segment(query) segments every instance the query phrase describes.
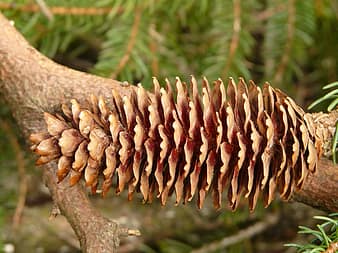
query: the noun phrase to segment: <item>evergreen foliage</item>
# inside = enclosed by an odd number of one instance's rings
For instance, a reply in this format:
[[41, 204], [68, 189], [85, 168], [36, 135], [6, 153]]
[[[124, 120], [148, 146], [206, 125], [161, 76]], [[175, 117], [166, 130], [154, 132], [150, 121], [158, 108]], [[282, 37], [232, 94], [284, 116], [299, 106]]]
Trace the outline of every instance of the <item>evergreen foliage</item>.
[[153, 75], [161, 78], [179, 76], [187, 77], [192, 74], [197, 76], [205, 75], [210, 79], [244, 76], [246, 79], [253, 78], [258, 84], [268, 80], [274, 86], [280, 87], [292, 94], [295, 84], [306, 86], [316, 83], [328, 83], [337, 79], [338, 37], [331, 34], [336, 28], [336, 7], [333, 1], [268, 0], [198, 1], [159, 1], [149, 0], [139, 1], [129, 0], [125, 1], [103, 0], [99, 1], [89, 0], [84, 1], [78, 0], [45, 0], [47, 10], [54, 14], [51, 19], [46, 11], [41, 11], [34, 1], [20, 0], [12, 4], [12, 0], [5, 0], [0, 6], [8, 17], [14, 19], [16, 27], [41, 51], [49, 57], [56, 57], [61, 54], [68, 59], [81, 58], [91, 55], [90, 64], [84, 67], [97, 74], [135, 83], [141, 82], [147, 87]]
[[311, 242], [303, 245], [301, 244], [285, 244], [289, 247], [293, 247], [297, 248], [297, 252], [302, 253], [308, 253], [331, 252], [336, 252], [336, 250], [326, 251], [330, 246], [330, 245], [334, 243], [338, 243], [338, 213], [334, 213], [327, 216], [314, 216], [315, 219], [323, 221], [323, 223], [317, 226], [316, 230], [303, 226], [299, 226], [299, 234], [306, 234], [310, 235], [314, 237]]
[[287, 2], [281, 0], [279, 1], [269, 1], [269, 8], [280, 8], [284, 11], [280, 12], [268, 19], [266, 27], [266, 37], [263, 44], [264, 68], [264, 72], [267, 79], [278, 83], [279, 84], [282, 80], [287, 83], [291, 83], [294, 74], [299, 79], [303, 78], [303, 72], [300, 67], [305, 63], [308, 54], [307, 49], [311, 47], [314, 41], [313, 37], [316, 29], [316, 20], [314, 7], [314, 1], [299, 1], [291, 0]]

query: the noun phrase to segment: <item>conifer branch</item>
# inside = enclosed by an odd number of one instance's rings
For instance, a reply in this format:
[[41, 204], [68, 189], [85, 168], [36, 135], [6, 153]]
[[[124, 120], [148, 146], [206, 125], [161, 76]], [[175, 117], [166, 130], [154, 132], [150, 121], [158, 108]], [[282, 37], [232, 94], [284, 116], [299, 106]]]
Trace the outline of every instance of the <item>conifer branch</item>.
[[118, 75], [124, 68], [128, 62], [130, 58], [130, 56], [135, 45], [137, 37], [139, 31], [139, 27], [141, 19], [142, 13], [142, 9], [143, 8], [140, 7], [136, 8], [134, 20], [131, 30], [130, 34], [129, 39], [126, 46], [126, 50], [124, 54], [120, 60], [114, 72], [112, 73], [111, 78], [115, 79]]
[[264, 21], [272, 17], [272, 16], [277, 14], [285, 10], [285, 5], [283, 4], [279, 4], [279, 5], [272, 7], [258, 13], [257, 14], [255, 17], [256, 17], [256, 20], [260, 21]]
[[274, 225], [279, 221], [278, 216], [274, 214], [270, 214], [261, 221], [259, 221], [248, 227], [241, 230], [237, 233], [228, 237], [226, 237], [218, 241], [215, 241], [205, 245], [198, 249], [191, 251], [191, 253], [200, 253], [213, 252], [223, 250], [228, 247], [244, 240], [248, 238], [250, 238], [257, 235], [261, 233], [268, 228]]
[[236, 51], [237, 50], [240, 38], [241, 26], [241, 1], [239, 0], [233, 0], [233, 32], [229, 48], [229, 52], [227, 56], [225, 57], [226, 63], [224, 68], [222, 74], [223, 77], [227, 75], [235, 55]]
[[[75, 15], [86, 16], [105, 15], [109, 14], [112, 10], [112, 8], [110, 7], [73, 7], [53, 6], [48, 6], [49, 10], [52, 14], [57, 15]], [[14, 3], [5, 3], [1, 2], [0, 5], [0, 10], [15, 10], [23, 12], [27, 12], [32, 13], [41, 12], [41, 7], [37, 4], [31, 4], [21, 5]], [[118, 13], [122, 13], [122, 8], [118, 9]]]
[[36, 2], [39, 6], [42, 13], [47, 17], [49, 21], [52, 21], [54, 19], [54, 15], [53, 14], [50, 10], [48, 6], [45, 2], [44, 0], [35, 0]]
[[148, 32], [150, 39], [149, 45], [152, 55], [151, 68], [153, 77], [154, 76], [158, 76], [159, 74], [159, 66], [157, 54], [158, 54], [158, 45], [157, 40], [155, 34], [156, 32], [154, 23], [151, 23], [149, 27], [149, 31]]
[[296, 13], [296, 11], [295, 0], [290, 0], [288, 1], [288, 5], [287, 12], [288, 10], [287, 29], [287, 39], [285, 43], [284, 51], [282, 55], [281, 61], [275, 73], [275, 75], [273, 79], [275, 84], [276, 83], [280, 83], [282, 79], [284, 73], [287, 67], [289, 60], [292, 48], [292, 46], [295, 34]]

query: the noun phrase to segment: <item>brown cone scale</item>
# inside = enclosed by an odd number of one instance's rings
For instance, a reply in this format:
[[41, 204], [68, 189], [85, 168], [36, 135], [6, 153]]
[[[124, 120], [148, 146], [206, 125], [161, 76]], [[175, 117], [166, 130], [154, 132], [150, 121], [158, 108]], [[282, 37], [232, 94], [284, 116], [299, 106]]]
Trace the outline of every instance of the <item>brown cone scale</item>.
[[227, 89], [220, 78], [210, 86], [206, 77], [202, 81], [202, 94], [199, 93], [197, 81], [192, 77], [189, 85], [176, 78], [176, 91], [172, 90], [171, 84], [166, 79], [166, 87], [162, 89], [156, 78], [153, 79], [154, 95], [150, 97], [141, 85], [127, 97], [122, 97], [114, 91], [112, 105], [107, 105], [102, 97], [90, 96], [90, 107], [80, 105], [75, 99], [71, 100], [71, 106], [62, 105], [63, 116], [45, 113], [48, 132], [31, 134], [32, 148], [40, 157], [36, 163], [40, 165], [58, 158], [58, 167], [57, 176], [59, 181], [69, 178], [71, 186], [76, 184], [82, 177], [94, 193], [99, 186], [105, 196], [113, 184], [114, 177], [117, 177], [117, 194], [127, 188], [129, 200], [135, 191], [141, 192], [145, 201], [151, 202], [154, 197], [158, 197], [164, 206], [170, 194], [176, 193], [176, 203], [191, 201], [195, 196], [198, 207], [202, 207], [207, 194], [211, 192], [215, 207], [220, 208], [226, 195], [231, 208], [236, 209], [242, 195], [249, 200], [249, 208], [253, 210], [261, 193], [265, 206], [270, 205], [277, 190], [283, 199], [289, 199], [293, 191], [301, 188], [307, 174], [315, 171], [321, 150], [320, 140], [315, 135], [314, 125], [310, 117], [288, 96], [266, 83], [262, 89], [251, 81], [247, 86], [242, 78], [236, 86], [231, 77], [228, 82]]

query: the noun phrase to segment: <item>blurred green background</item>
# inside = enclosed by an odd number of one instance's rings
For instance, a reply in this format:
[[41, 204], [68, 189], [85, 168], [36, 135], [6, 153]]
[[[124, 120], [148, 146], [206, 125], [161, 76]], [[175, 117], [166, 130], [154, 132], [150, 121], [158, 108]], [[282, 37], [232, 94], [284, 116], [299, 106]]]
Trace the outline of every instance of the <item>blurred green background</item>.
[[[167, 77], [171, 80], [178, 76], [187, 81], [192, 73], [198, 78], [205, 75], [211, 80], [229, 77], [251, 79], [260, 85], [266, 81], [286, 92], [305, 108], [321, 94], [321, 87], [338, 79], [338, 2], [334, 0], [228, 0], [200, 1], [130, 0], [35, 0], [8, 1], [0, 0], [0, 11], [9, 19], [15, 21], [15, 26], [33, 46], [47, 56], [64, 65], [84, 71], [136, 84], [140, 82], [150, 89], [152, 76], [157, 76], [161, 82]], [[93, 196], [93, 202], [107, 216], [118, 220], [123, 224], [140, 229], [143, 234], [142, 238], [133, 238], [123, 241], [119, 252], [188, 252], [234, 234], [242, 232], [269, 214], [279, 216], [278, 222], [268, 230], [217, 252], [295, 252], [295, 250], [284, 247], [284, 243], [295, 241], [299, 242], [307, 238], [297, 237], [297, 225], [310, 225], [316, 222], [310, 218], [323, 212], [295, 203], [288, 204], [277, 201], [266, 210], [260, 206], [250, 215], [245, 201], [234, 214], [226, 208], [216, 211], [208, 204], [200, 211], [193, 205], [174, 207], [170, 204], [164, 208], [155, 203], [151, 206], [142, 204], [140, 199], [128, 203], [125, 196], [117, 198], [112, 194], [105, 200]], [[77, 240], [63, 216], [48, 222], [52, 202], [41, 178], [41, 171], [33, 166], [33, 159], [13, 120], [9, 111], [0, 99], [0, 251], [14, 247], [17, 252], [78, 252]], [[24, 200], [25, 204], [21, 215], [13, 220], [16, 208]]]

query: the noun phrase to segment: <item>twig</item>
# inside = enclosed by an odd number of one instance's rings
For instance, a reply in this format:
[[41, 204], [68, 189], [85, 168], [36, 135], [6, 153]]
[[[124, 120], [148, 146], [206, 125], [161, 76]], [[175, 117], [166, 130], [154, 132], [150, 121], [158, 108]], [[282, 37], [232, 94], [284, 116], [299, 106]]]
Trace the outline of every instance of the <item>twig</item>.
[[5, 131], [10, 144], [12, 147], [15, 153], [17, 164], [18, 171], [19, 175], [19, 194], [16, 208], [13, 216], [12, 227], [14, 231], [19, 227], [21, 220], [25, 204], [27, 191], [27, 179], [25, 171], [25, 164], [23, 154], [20, 146], [15, 135], [11, 129], [11, 128], [8, 123], [2, 120], [0, 120], [0, 128], [1, 128]]
[[265, 21], [267, 20], [278, 13], [279, 13], [285, 10], [286, 7], [284, 3], [282, 4], [280, 4], [271, 8], [266, 9], [260, 12], [255, 15], [255, 20], [258, 21]]
[[115, 71], [111, 74], [111, 78], [114, 79], [117, 77], [117, 76], [123, 69], [129, 60], [130, 59], [130, 55], [134, 47], [136, 40], [136, 39], [139, 29], [140, 22], [141, 18], [142, 10], [139, 6], [139, 8], [136, 8], [135, 13], [134, 21], [132, 27], [126, 50], [123, 56], [120, 60]]
[[[54, 6], [50, 6], [49, 9], [52, 14], [57, 15], [86, 15], [90, 16], [99, 15], [105, 15], [109, 14], [112, 10], [112, 8], [110, 7], [70, 7]], [[33, 13], [41, 11], [41, 7], [37, 4], [18, 5], [14, 3], [1, 3], [0, 1], [0, 10], [15, 10], [23, 12], [33, 12]], [[119, 8], [118, 13], [122, 13], [122, 8]]]
[[118, 232], [121, 237], [136, 236], [136, 237], [141, 236], [141, 232], [137, 229], [131, 229], [123, 227], [121, 229], [120, 227]]
[[53, 21], [54, 20], [54, 16], [52, 12], [50, 10], [48, 6], [45, 2], [44, 0], [35, 0], [38, 5], [40, 8], [42, 13], [46, 16], [49, 21]]
[[225, 238], [219, 241], [215, 241], [198, 249], [191, 251], [191, 253], [199, 253], [212, 252], [226, 248], [226, 247], [234, 244], [258, 234], [262, 232], [270, 226], [276, 224], [278, 220], [278, 216], [276, 215], [272, 215], [270, 214], [265, 217], [263, 221], [260, 221], [249, 227], [240, 231], [236, 234]]
[[230, 44], [229, 53], [227, 57], [226, 58], [226, 62], [222, 75], [224, 77], [228, 76], [228, 72], [233, 60], [235, 54], [238, 47], [240, 35], [241, 27], [241, 4], [240, 0], [233, 0], [233, 9], [234, 13], [233, 22], [233, 32]]
[[338, 242], [334, 242], [329, 245], [329, 247], [322, 253], [336, 253], [338, 250]]
[[292, 47], [292, 43], [294, 36], [295, 31], [296, 11], [295, 4], [295, 0], [289, 0], [288, 3], [288, 10], [287, 31], [287, 39], [284, 50], [282, 58], [275, 75], [273, 79], [274, 83], [280, 83], [288, 63]]
[[50, 213], [49, 220], [53, 220], [55, 218], [59, 215], [61, 214], [61, 212], [57, 204], [58, 203], [53, 202], [53, 205]]
[[149, 33], [150, 41], [149, 45], [151, 53], [152, 53], [151, 57], [152, 57], [151, 65], [152, 75], [154, 76], [158, 76], [159, 72], [159, 66], [157, 54], [158, 48], [156, 37], [155, 23], [151, 23], [149, 29]]

